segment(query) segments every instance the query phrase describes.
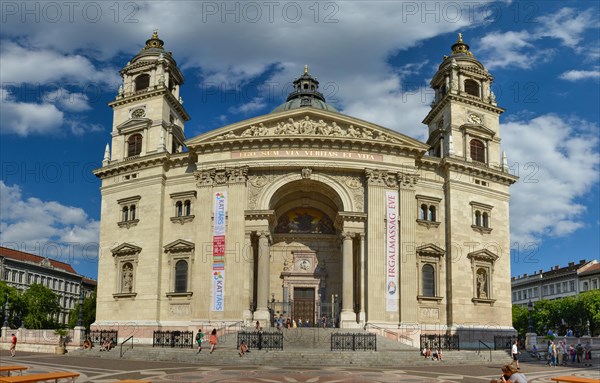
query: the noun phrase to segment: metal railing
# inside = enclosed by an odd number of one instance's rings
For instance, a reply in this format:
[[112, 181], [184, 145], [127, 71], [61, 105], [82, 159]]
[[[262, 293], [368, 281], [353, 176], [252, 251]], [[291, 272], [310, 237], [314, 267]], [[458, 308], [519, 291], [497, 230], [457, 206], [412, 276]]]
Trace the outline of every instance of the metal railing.
[[331, 351], [377, 351], [377, 344], [376, 335], [371, 333], [366, 334], [362, 333], [337, 333], [331, 335]]
[[391, 335], [397, 342], [414, 347], [414, 340], [406, 335], [403, 335], [397, 332], [392, 331], [389, 329], [383, 328], [373, 324], [367, 323], [364, 327], [365, 330], [368, 330], [368, 328], [372, 328], [381, 332], [381, 335], [387, 338], [389, 337], [386, 335]]
[[93, 345], [99, 345], [101, 346], [104, 340], [107, 339], [111, 340], [113, 345], [117, 345], [118, 335], [118, 330], [98, 330], [94, 331], [85, 331], [85, 337], [90, 339]]
[[160, 347], [183, 348], [194, 348], [194, 335], [192, 331], [179, 331], [153, 331], [153, 347]]
[[239, 346], [243, 340], [246, 344], [250, 349], [263, 350], [283, 350], [283, 334], [279, 332], [262, 332], [257, 331], [253, 332], [238, 332], [237, 337], [237, 346]]
[[482, 345], [489, 350], [489, 360], [491, 363], [492, 359], [492, 350], [490, 346], [489, 346], [485, 343], [480, 340], [478, 342], [478, 348], [477, 353], [481, 355], [481, 345]]
[[420, 337], [420, 348], [421, 350], [426, 347], [428, 347], [432, 350], [438, 349], [446, 351], [456, 350], [460, 350], [459, 336], [455, 334], [456, 335], [443, 334], [445, 335], [437, 334], [439, 335], [423, 334]]
[[123, 345], [128, 341], [131, 340], [131, 345], [130, 349], [133, 349], [133, 344], [134, 346], [133, 339], [133, 335], [129, 337], [122, 342], [121, 341], [120, 348], [120, 358], [122, 358], [124, 353], [123, 349]]

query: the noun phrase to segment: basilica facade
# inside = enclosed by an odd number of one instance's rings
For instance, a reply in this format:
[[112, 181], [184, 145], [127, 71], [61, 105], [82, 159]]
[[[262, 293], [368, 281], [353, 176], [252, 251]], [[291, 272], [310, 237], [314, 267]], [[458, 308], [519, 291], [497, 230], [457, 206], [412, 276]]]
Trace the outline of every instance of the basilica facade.
[[285, 102], [270, 113], [189, 138], [184, 135], [184, 124], [190, 118], [178, 93], [185, 80], [174, 59], [155, 32], [140, 52], [120, 71], [124, 81], [111, 105], [114, 115], [111, 144], [107, 146], [101, 168], [94, 170], [102, 182], [101, 226], [96, 329], [127, 325], [138, 339], [151, 341], [153, 330], [192, 330], [209, 323], [240, 327], [258, 321], [268, 327], [274, 316], [301, 318], [312, 326], [325, 317], [328, 325], [346, 328], [386, 329], [405, 339], [415, 339], [419, 334], [468, 332], [482, 339], [512, 328], [509, 241], [509, 186], [517, 180], [510, 173], [500, 147], [499, 115], [503, 112], [490, 89], [493, 79], [460, 36], [430, 82], [436, 94], [424, 123], [430, 135], [425, 143], [395, 131], [336, 111], [318, 90], [319, 83], [305, 68]]

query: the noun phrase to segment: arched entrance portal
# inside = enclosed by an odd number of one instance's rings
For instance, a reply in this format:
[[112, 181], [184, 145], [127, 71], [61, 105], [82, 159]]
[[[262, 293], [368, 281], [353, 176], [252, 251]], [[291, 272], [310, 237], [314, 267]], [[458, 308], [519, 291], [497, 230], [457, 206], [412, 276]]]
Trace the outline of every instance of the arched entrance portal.
[[297, 180], [282, 187], [273, 195], [270, 206], [274, 213], [274, 218], [271, 229], [273, 244], [271, 248], [272, 267], [271, 272], [271, 287], [275, 294], [275, 300], [271, 305], [271, 312], [273, 316], [293, 319], [305, 326], [314, 326], [325, 316], [329, 326], [336, 324], [339, 318], [342, 276], [341, 271], [341, 252], [339, 244], [339, 231], [333, 223], [342, 207], [337, 194], [328, 186], [320, 182], [308, 180]]

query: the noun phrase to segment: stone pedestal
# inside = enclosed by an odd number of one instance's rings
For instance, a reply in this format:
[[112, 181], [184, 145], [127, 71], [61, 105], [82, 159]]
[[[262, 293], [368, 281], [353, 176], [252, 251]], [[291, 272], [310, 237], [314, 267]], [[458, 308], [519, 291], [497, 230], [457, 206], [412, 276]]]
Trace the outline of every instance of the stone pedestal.
[[356, 313], [355, 313], [351, 311], [346, 311], [345, 313], [343, 310], [340, 314], [340, 328], [360, 328], [361, 326], [357, 321]]
[[254, 322], [258, 321], [260, 322], [260, 326], [264, 328], [270, 327], [270, 313], [268, 310], [258, 309], [254, 312], [254, 319], [253, 317]]
[[533, 345], [537, 345], [537, 334], [535, 333], [526, 333], [526, 336], [525, 347], [527, 350], [531, 350], [533, 346]]

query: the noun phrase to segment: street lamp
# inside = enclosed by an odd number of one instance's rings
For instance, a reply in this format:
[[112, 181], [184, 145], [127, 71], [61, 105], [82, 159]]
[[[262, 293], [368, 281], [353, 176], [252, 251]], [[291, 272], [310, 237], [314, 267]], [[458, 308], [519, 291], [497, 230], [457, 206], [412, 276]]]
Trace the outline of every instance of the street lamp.
[[528, 328], [527, 332], [529, 333], [533, 333], [534, 332], [533, 323], [532, 313], [533, 311], [533, 304], [531, 300], [528, 301], [527, 308], [529, 313]]
[[8, 300], [9, 296], [7, 292], [4, 306], [4, 318], [3, 327], [5, 328], [9, 327], [8, 318]]
[[83, 300], [83, 295], [82, 282], [80, 282], [80, 286], [79, 303], [78, 318], [77, 323], [77, 327], [81, 327], [82, 325], [82, 320]]

